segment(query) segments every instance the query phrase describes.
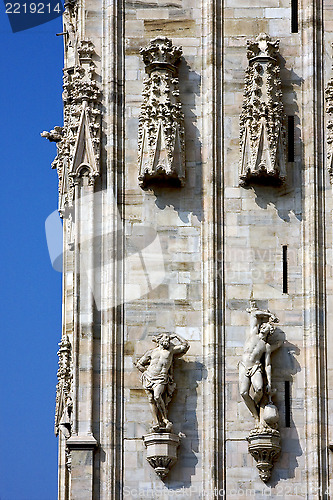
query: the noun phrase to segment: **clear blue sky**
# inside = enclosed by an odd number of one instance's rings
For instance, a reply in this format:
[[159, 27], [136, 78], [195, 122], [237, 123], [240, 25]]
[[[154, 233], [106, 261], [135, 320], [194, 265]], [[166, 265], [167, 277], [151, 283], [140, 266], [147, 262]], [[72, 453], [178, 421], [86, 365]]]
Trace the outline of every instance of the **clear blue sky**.
[[23, 32], [12, 34], [3, 3], [0, 8], [1, 59], [2, 70], [1, 85], [1, 181], [2, 190], [1, 253], [1, 365], [1, 405], [0, 409], [1, 431], [0, 500], [57, 500], [57, 441], [53, 433], [58, 344], [61, 333], [61, 275], [52, 269], [49, 259], [44, 230], [44, 223], [47, 216], [57, 208], [57, 174], [49, 167], [55, 155], [55, 145], [40, 137], [40, 131], [52, 129], [54, 125], [62, 125], [62, 37], [56, 37], [55, 33], [62, 31], [61, 18]]

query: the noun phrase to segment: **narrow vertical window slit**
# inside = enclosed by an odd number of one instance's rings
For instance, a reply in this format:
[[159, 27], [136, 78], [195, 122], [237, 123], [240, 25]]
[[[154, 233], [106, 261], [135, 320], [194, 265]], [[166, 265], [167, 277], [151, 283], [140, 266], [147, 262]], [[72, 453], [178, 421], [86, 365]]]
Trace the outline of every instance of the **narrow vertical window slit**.
[[288, 428], [290, 428], [291, 416], [291, 407], [290, 388], [290, 383], [289, 381], [285, 381], [285, 426]]
[[288, 161], [290, 162], [294, 162], [294, 116], [288, 116]]
[[298, 0], [291, 0], [291, 32], [294, 33], [298, 33]]
[[283, 252], [283, 293], [288, 293], [288, 270], [287, 251], [287, 247], [285, 244], [282, 248]]

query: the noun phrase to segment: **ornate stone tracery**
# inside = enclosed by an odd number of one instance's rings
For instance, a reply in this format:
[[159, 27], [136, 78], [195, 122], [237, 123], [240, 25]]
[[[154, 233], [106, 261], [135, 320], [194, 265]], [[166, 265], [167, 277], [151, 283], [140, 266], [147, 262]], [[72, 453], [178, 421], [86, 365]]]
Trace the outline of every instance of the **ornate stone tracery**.
[[[327, 146], [327, 157], [328, 171], [330, 176], [330, 180], [333, 185], [333, 76], [328, 82], [325, 90], [326, 92], [326, 111], [328, 115], [327, 126], [327, 136], [326, 140]], [[332, 46], [333, 49], [333, 43]]]
[[78, 65], [64, 69], [63, 82], [64, 122], [64, 127], [56, 127], [50, 132], [42, 132], [42, 136], [57, 144], [57, 155], [52, 164], [52, 168], [56, 168], [59, 179], [59, 212], [62, 217], [66, 209], [71, 207], [73, 202], [74, 186], [80, 176], [83, 167], [89, 171], [89, 182], [93, 183], [95, 178], [99, 175], [100, 143], [100, 90], [95, 78], [95, 66], [93, 61], [94, 45], [89, 41], [82, 40], [77, 47], [79, 59]]
[[280, 184], [286, 179], [285, 154], [285, 132], [280, 73], [277, 57], [278, 57], [279, 41], [272, 42], [269, 36], [261, 33], [256, 40], [247, 42], [247, 54], [249, 65], [246, 71], [244, 98], [240, 122], [240, 140], [241, 150], [240, 173], [240, 184], [244, 186], [252, 182], [261, 183]]
[[173, 182], [183, 185], [185, 180], [185, 149], [184, 116], [181, 109], [179, 94], [179, 82], [177, 76], [177, 66], [182, 54], [182, 49], [172, 45], [172, 41], [164, 37], [159, 37], [150, 41], [148, 47], [140, 49], [148, 75], [144, 82], [143, 99], [139, 121], [139, 180], [141, 187], [159, 181]]
[[56, 392], [55, 430], [57, 436], [60, 430], [66, 439], [70, 437], [71, 433], [71, 424], [72, 402], [71, 392], [72, 384], [72, 351], [71, 344], [67, 335], [65, 335], [59, 344], [59, 349], [58, 353], [59, 361], [59, 368], [57, 373], [58, 381]]

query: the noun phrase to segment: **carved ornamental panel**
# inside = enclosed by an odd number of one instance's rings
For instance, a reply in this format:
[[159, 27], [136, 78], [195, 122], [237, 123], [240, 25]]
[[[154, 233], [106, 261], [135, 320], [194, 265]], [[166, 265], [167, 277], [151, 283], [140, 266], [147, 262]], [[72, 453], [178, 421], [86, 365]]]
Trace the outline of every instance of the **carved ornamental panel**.
[[327, 126], [327, 140], [326, 138], [327, 146], [327, 158], [328, 170], [330, 177], [331, 184], [333, 181], [333, 78], [331, 78], [328, 83], [326, 89], [326, 111], [328, 115]]
[[72, 402], [71, 394], [72, 378], [72, 350], [70, 342], [67, 335], [65, 335], [59, 344], [58, 359], [59, 357], [59, 368], [57, 373], [58, 381], [56, 392], [55, 432], [57, 436], [60, 430], [63, 433], [66, 439], [71, 436], [71, 424]]
[[269, 36], [262, 33], [256, 40], [247, 42], [247, 54], [249, 65], [246, 71], [244, 97], [240, 123], [240, 140], [241, 150], [240, 173], [240, 185], [244, 186], [251, 183], [272, 184], [280, 184], [286, 179], [285, 154], [285, 137], [284, 118], [279, 64], [277, 59], [279, 46], [279, 41], [272, 42]]
[[183, 53], [181, 47], [172, 46], [172, 41], [164, 37], [159, 37], [150, 41], [149, 47], [141, 48], [140, 52], [143, 58], [148, 76], [144, 82], [143, 100], [139, 122], [139, 182], [141, 187], [158, 182], [162, 182], [170, 184], [183, 185], [185, 180], [185, 153], [184, 130], [184, 116], [181, 109], [177, 72], [177, 66]]

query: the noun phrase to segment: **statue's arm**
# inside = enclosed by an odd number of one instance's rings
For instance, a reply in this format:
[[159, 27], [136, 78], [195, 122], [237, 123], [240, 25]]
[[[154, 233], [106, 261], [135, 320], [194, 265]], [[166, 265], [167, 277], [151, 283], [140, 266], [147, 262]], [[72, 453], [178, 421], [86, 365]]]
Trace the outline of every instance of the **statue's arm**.
[[272, 380], [271, 376], [272, 372], [271, 357], [271, 346], [268, 345], [266, 349], [265, 360], [265, 369], [267, 380], [267, 392], [270, 396], [271, 393], [272, 385]]
[[171, 336], [171, 339], [177, 339], [179, 342], [179, 344], [175, 345], [173, 348], [173, 354], [177, 356], [179, 356], [183, 355], [188, 351], [190, 346], [189, 342], [179, 335], [175, 334]]
[[149, 365], [149, 364], [151, 360], [151, 354], [152, 350], [148, 350], [135, 364], [135, 366], [142, 372], [144, 372], [146, 370], [146, 366]]
[[279, 321], [276, 315], [267, 310], [261, 310], [258, 308], [254, 306], [252, 306], [246, 310], [248, 312], [253, 315], [256, 319], [268, 319], [273, 322], [275, 323]]
[[282, 345], [284, 341], [282, 340], [280, 340], [274, 343], [275, 344], [270, 344], [270, 351], [272, 352], [278, 349]]

